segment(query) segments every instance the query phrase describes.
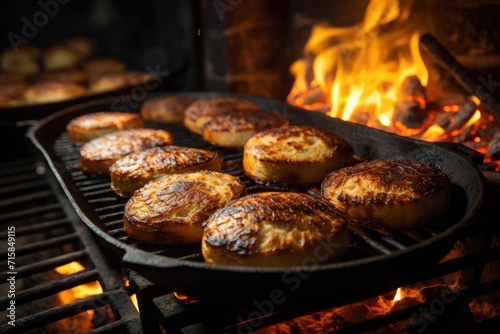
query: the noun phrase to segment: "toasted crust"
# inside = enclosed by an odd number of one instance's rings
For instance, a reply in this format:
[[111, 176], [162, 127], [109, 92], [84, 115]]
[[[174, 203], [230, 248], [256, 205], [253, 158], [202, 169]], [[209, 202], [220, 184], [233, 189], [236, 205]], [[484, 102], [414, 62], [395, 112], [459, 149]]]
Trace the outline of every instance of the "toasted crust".
[[36, 84], [28, 88], [24, 93], [24, 98], [26, 102], [33, 103], [48, 103], [81, 97], [87, 94], [87, 91], [85, 87], [77, 84], [54, 82], [45, 82]]
[[391, 230], [406, 230], [421, 227], [440, 219], [448, 212], [451, 201], [451, 184], [446, 174], [434, 168], [409, 160], [376, 160], [362, 163], [335, 171], [326, 177], [321, 186], [322, 196], [347, 215], [353, 220], [369, 224], [381, 224]]
[[45, 70], [50, 71], [72, 68], [79, 64], [81, 57], [79, 53], [69, 47], [62, 45], [53, 45], [44, 51], [43, 56], [43, 64]]
[[200, 242], [203, 234], [202, 223], [216, 210], [223, 207], [229, 202], [245, 194], [245, 188], [238, 178], [227, 174], [211, 171], [201, 171], [189, 173], [168, 175], [152, 181], [134, 193], [125, 206], [124, 215], [124, 229], [131, 236], [142, 242], [161, 245], [188, 244]]
[[147, 129], [131, 129], [112, 132], [91, 140], [83, 145], [80, 151], [79, 167], [85, 172], [99, 174], [109, 174], [109, 168], [114, 162], [130, 153], [154, 147], [170, 145], [173, 145], [173, 136], [168, 132], [163, 130]]
[[288, 120], [281, 115], [272, 111], [260, 110], [238, 110], [225, 113], [215, 117], [204, 125], [203, 134], [203, 139], [209, 143], [223, 147], [243, 147], [248, 139], [259, 132], [269, 129], [286, 126], [289, 124]]
[[313, 264], [340, 259], [347, 253], [350, 245], [349, 235], [346, 229], [346, 220], [336, 212], [334, 208], [327, 202], [302, 193], [284, 192], [266, 192], [248, 195], [230, 203], [225, 207], [215, 212], [204, 224], [204, 233], [202, 243], [202, 253], [206, 262], [215, 264], [268, 267], [278, 267]]
[[220, 171], [223, 163], [223, 159], [219, 154], [207, 150], [174, 146], [165, 146], [163, 147], [157, 147], [132, 153], [118, 160], [110, 167], [111, 187], [118, 195], [125, 196], [129, 196], [150, 181], [158, 178], [164, 175], [181, 173], [198, 170], [205, 170]]
[[65, 70], [61, 70], [49, 72], [41, 73], [37, 78], [37, 82], [43, 83], [44, 82], [59, 82], [64, 84], [68, 83], [75, 84], [85, 84], [87, 79], [87, 75], [84, 71], [76, 69], [67, 69]]
[[125, 71], [126, 67], [125, 62], [114, 58], [105, 57], [101, 58], [95, 58], [88, 61], [83, 65], [85, 71], [92, 75], [106, 73], [120, 72]]
[[151, 76], [147, 72], [133, 71], [124, 71], [122, 72], [100, 73], [91, 76], [89, 82], [89, 87], [92, 92], [97, 93], [101, 92], [121, 89], [137, 85], [143, 84], [151, 80]]
[[203, 134], [203, 126], [214, 117], [230, 111], [249, 109], [254, 110], [260, 109], [257, 105], [247, 99], [233, 98], [209, 98], [199, 100], [191, 104], [185, 111], [184, 124], [188, 130], [201, 135]]
[[281, 128], [277, 128], [261, 132], [250, 138], [244, 146], [243, 163], [244, 172], [251, 178], [259, 182], [293, 185], [309, 185], [321, 182], [326, 175], [336, 169], [350, 165], [353, 161], [353, 149], [345, 140], [329, 132], [309, 126], [292, 126]]
[[124, 130], [144, 127], [144, 123], [139, 114], [116, 112], [107, 112], [103, 111], [84, 115], [75, 118], [70, 121], [66, 127], [70, 141], [83, 143], [105, 134], [120, 130]]
[[40, 55], [40, 49], [32, 44], [25, 45], [18, 45], [17, 50], [13, 48], [7, 48], [0, 56], [0, 65], [2, 72], [13, 74], [25, 75], [30, 76], [35, 75], [39, 72], [40, 68], [39, 69], [38, 59]]
[[190, 96], [171, 95], [167, 95], [148, 100], [141, 106], [141, 114], [144, 119], [156, 122], [169, 124], [174, 123], [182, 123], [184, 118], [184, 113], [186, 108], [196, 100]]

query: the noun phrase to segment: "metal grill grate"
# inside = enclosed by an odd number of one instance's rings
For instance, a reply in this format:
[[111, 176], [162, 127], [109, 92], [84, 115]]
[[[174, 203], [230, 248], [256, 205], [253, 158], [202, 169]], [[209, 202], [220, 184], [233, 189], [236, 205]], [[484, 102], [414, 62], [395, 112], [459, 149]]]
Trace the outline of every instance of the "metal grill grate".
[[[44, 167], [35, 163], [32, 159], [24, 159], [0, 164], [0, 239], [7, 244], [9, 227], [15, 227], [15, 256], [13, 268], [2, 255], [0, 280], [2, 284], [0, 288], [13, 291], [6, 278], [15, 277], [15, 296], [3, 292], [0, 297], [0, 309], [4, 312], [11, 303], [15, 301], [15, 322], [10, 324], [3, 319], [11, 320], [2, 313], [0, 333], [23, 333], [34, 330], [43, 334], [45, 326], [49, 328], [55, 323], [89, 310], [96, 311], [103, 308], [111, 308], [115, 320], [103, 323], [89, 333], [142, 333], [142, 327], [138, 313], [129, 298], [129, 293], [124, 286], [121, 276], [108, 265], [92, 236], [75, 214], [66, 198], [54, 187], [56, 183], [46, 177]], [[47, 302], [47, 298], [54, 298], [60, 292], [94, 281], [98, 281], [104, 292], [63, 305], [52, 305]], [[55, 275], [54, 268], [76, 261], [84, 265], [85, 269], [67, 276]], [[2, 252], [8, 251], [2, 245]]]

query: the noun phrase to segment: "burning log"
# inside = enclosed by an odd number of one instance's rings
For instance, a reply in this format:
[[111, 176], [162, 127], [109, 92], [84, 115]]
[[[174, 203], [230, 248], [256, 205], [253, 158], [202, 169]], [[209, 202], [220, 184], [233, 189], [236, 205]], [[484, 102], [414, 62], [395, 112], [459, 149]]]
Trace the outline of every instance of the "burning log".
[[413, 75], [405, 78], [405, 79], [401, 85], [398, 90], [398, 101], [416, 101], [424, 106], [426, 99], [426, 94], [425, 89], [421, 83], [417, 76]]
[[399, 121], [408, 128], [414, 129], [418, 129], [423, 125], [427, 118], [427, 111], [421, 107], [421, 104], [415, 101], [400, 101], [395, 104], [394, 110], [393, 121], [395, 122]]
[[444, 128], [448, 131], [452, 131], [460, 128], [467, 123], [468, 120], [473, 116], [475, 112], [478, 107], [476, 103], [472, 100], [468, 100], [461, 106], [457, 112], [453, 114], [449, 124]]
[[482, 83], [477, 79], [471, 76], [465, 68], [430, 34], [426, 34], [420, 37], [420, 42], [427, 50], [431, 54], [448, 70], [461, 86], [465, 88], [471, 94], [477, 96], [477, 97], [485, 107], [488, 110], [498, 119], [500, 119], [500, 104], [488, 90], [493, 88], [491, 87], [484, 87], [488, 84], [493, 85], [497, 83], [490, 83], [482, 78], [485, 82]]
[[493, 137], [488, 146], [488, 153], [491, 159], [496, 160], [500, 160], [500, 129], [498, 132], [497, 130], [493, 136]]
[[406, 126], [407, 128], [416, 129], [420, 128], [427, 119], [427, 110], [425, 110], [425, 100], [426, 98], [425, 89], [416, 75], [412, 75], [405, 78], [398, 90], [398, 102], [395, 103], [394, 109], [393, 122], [399, 122]]

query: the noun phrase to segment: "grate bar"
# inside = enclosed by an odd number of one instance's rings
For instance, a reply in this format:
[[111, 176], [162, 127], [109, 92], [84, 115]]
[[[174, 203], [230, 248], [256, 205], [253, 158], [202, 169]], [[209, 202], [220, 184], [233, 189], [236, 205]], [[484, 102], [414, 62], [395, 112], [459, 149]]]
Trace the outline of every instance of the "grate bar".
[[21, 203], [23, 203], [40, 199], [44, 199], [48, 197], [52, 196], [52, 192], [49, 190], [42, 190], [40, 191], [27, 193], [20, 196], [16, 196], [8, 199], [0, 200], [0, 207], [6, 207]]
[[53, 211], [60, 210], [61, 207], [59, 203], [52, 203], [43, 206], [26, 209], [20, 211], [16, 211], [5, 214], [0, 215], [0, 222], [29, 217], [35, 217], [43, 213], [47, 213]]
[[[40, 232], [44, 232], [49, 230], [53, 230], [57, 228], [64, 227], [69, 227], [70, 221], [66, 218], [60, 218], [62, 219], [57, 219], [39, 223], [28, 226], [20, 227], [16, 227], [16, 235], [19, 236], [33, 234]], [[5, 234], [0, 234], [0, 239], [8, 237]]]
[[33, 253], [42, 250], [46, 250], [53, 247], [75, 242], [78, 240], [79, 236], [77, 233], [70, 233], [62, 236], [57, 237], [42, 241], [31, 243], [27, 245], [16, 248], [16, 255], [21, 256], [29, 253]]
[[45, 271], [50, 270], [63, 265], [71, 262], [85, 259], [87, 257], [87, 253], [83, 250], [78, 251], [62, 255], [27, 265], [20, 267], [16, 269], [17, 274], [16, 275], [17, 278], [22, 278]]
[[[21, 291], [16, 291], [16, 305], [21, 305], [32, 301], [35, 299], [39, 299], [50, 296], [65, 290], [94, 281], [98, 280], [98, 272], [94, 269], [87, 269], [71, 275], [65, 276], [59, 279], [42, 283], [32, 288]], [[0, 297], [0, 308], [5, 309], [7, 306], [10, 300], [7, 295], [3, 297]]]

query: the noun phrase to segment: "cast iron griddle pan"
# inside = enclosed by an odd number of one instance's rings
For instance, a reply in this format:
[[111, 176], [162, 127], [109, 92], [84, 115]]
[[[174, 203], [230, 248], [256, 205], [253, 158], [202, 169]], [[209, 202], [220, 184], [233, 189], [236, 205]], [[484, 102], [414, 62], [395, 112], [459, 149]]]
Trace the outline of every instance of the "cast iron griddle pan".
[[[173, 247], [163, 249], [138, 243], [124, 233], [121, 222], [126, 199], [120, 198], [111, 191], [109, 178], [86, 175], [77, 169], [79, 147], [70, 143], [64, 126], [74, 117], [96, 111], [111, 110], [112, 98], [90, 102], [65, 109], [42, 120], [30, 129], [28, 136], [41, 153], [80, 217], [91, 230], [122, 257], [124, 265], [135, 270], [148, 279], [169, 291], [178, 291], [197, 298], [237, 302], [275, 299], [280, 295], [279, 302], [322, 298], [341, 303], [357, 298], [378, 295], [383, 291], [390, 291], [418, 278], [426, 278], [425, 273], [447, 253], [455, 241], [456, 233], [465, 225], [473, 222], [484, 196], [484, 179], [476, 164], [482, 161], [482, 155], [461, 145], [452, 143], [438, 144], [414, 140], [290, 106], [282, 102], [254, 96], [220, 93], [182, 93], [197, 98], [228, 96], [250, 99], [264, 109], [274, 110], [287, 116], [292, 124], [307, 124], [328, 130], [342, 137], [352, 145], [356, 155], [366, 160], [385, 158], [410, 159], [439, 169], [448, 175], [453, 185], [453, 201], [451, 213], [440, 223], [418, 230], [400, 233], [390, 233], [355, 225], [350, 226], [352, 245], [349, 255], [340, 262], [317, 265], [312, 258], [308, 266], [281, 268], [242, 267], [211, 265], [204, 262], [198, 245]], [[163, 128], [172, 132], [177, 145], [212, 149], [223, 155], [226, 162], [224, 171], [240, 177], [251, 192], [262, 190], [244, 175], [241, 168], [241, 150], [225, 150], [203, 142], [200, 136], [190, 133], [181, 125], [147, 124], [152, 127]], [[129, 112], [139, 112], [139, 106]], [[161, 94], [150, 94], [149, 99]], [[315, 193], [313, 188], [304, 191]]]

